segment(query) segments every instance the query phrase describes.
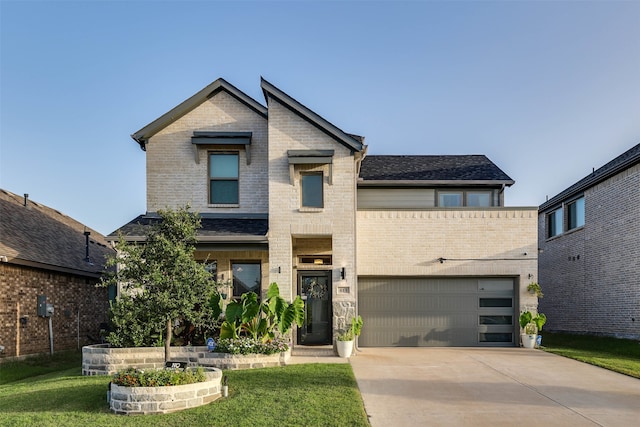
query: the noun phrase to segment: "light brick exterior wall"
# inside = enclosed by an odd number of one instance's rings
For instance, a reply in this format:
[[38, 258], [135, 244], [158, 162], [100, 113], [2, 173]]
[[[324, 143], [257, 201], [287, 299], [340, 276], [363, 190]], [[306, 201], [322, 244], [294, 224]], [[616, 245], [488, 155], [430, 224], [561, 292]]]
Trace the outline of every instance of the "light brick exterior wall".
[[[520, 310], [536, 310], [537, 299], [526, 291], [526, 286], [536, 279], [537, 261], [536, 208], [491, 208], [457, 210], [447, 209], [403, 210], [363, 210], [357, 212], [357, 254], [358, 276], [390, 276], [394, 277], [425, 276], [435, 277], [458, 276], [513, 276], [519, 286], [519, 300]], [[438, 258], [447, 258], [442, 264]]]
[[[169, 207], [175, 208], [190, 204], [193, 211], [201, 213], [264, 213], [268, 212], [267, 120], [227, 93], [222, 91], [211, 98], [152, 137], [146, 147], [147, 171], [147, 211], [152, 212]], [[239, 151], [239, 207], [214, 207], [208, 204], [208, 151]], [[194, 131], [217, 131], [232, 132], [249, 131], [253, 133], [250, 147], [251, 163], [247, 165], [245, 149], [240, 146], [225, 148], [221, 146], [212, 147], [208, 146], [198, 148], [199, 163], [196, 163], [194, 147], [190, 140]]]
[[[272, 98], [269, 103], [269, 192], [270, 196], [269, 211], [269, 246], [270, 280], [279, 283], [282, 295], [287, 299], [297, 295], [295, 261], [297, 254], [293, 250], [293, 238], [332, 238], [332, 271], [334, 308], [337, 301], [351, 301], [355, 305], [355, 227], [356, 161], [350, 150], [286, 108]], [[300, 170], [324, 170], [324, 208], [301, 211]], [[329, 184], [328, 177], [329, 165], [295, 165], [294, 186], [290, 181], [287, 150], [334, 150], [333, 165], [333, 183]], [[340, 279], [340, 270], [344, 266], [346, 273], [345, 281]], [[327, 245], [319, 241], [319, 249]], [[338, 293], [338, 287], [348, 292]]]
[[548, 317], [547, 330], [597, 334], [640, 339], [640, 166], [635, 166], [585, 191], [585, 226], [547, 240], [546, 236], [545, 213], [540, 213], [538, 223], [538, 232], [541, 250], [539, 265], [540, 282], [545, 296], [540, 302], [540, 308]]
[[[4, 353], [0, 354], [0, 358], [50, 352], [48, 319], [37, 315], [37, 295], [46, 295], [48, 303], [54, 305], [55, 312], [52, 318], [54, 352], [74, 349], [91, 343], [87, 336], [99, 338], [100, 324], [108, 321], [108, 288], [95, 288], [98, 279], [89, 278], [51, 271], [4, 263], [0, 263], [0, 345], [6, 346]], [[26, 325], [21, 325], [19, 319], [24, 316], [28, 317]]]

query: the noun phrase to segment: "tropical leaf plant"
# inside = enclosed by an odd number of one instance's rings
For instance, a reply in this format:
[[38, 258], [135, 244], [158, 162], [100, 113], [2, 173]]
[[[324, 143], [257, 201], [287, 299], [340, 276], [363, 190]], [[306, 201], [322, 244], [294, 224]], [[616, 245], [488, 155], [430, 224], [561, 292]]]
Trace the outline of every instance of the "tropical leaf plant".
[[265, 342], [272, 340], [276, 337], [276, 331], [282, 335], [286, 334], [294, 324], [302, 325], [304, 318], [304, 303], [298, 295], [291, 304], [280, 296], [278, 285], [274, 282], [270, 286], [267, 292], [267, 298], [259, 304], [257, 294], [251, 292], [243, 294], [240, 300], [231, 301], [227, 306], [225, 312], [225, 321], [221, 324], [220, 339], [237, 339], [243, 335]]

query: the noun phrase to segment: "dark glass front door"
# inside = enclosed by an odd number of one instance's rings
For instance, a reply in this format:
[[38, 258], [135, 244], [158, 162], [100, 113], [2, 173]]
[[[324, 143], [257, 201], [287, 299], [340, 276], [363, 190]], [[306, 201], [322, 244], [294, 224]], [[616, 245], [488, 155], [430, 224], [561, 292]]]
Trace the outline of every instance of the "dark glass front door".
[[305, 317], [304, 324], [298, 328], [298, 343], [302, 345], [320, 345], [332, 343], [332, 318], [331, 295], [331, 281], [330, 272], [318, 271], [302, 271], [298, 273], [298, 292], [305, 303]]

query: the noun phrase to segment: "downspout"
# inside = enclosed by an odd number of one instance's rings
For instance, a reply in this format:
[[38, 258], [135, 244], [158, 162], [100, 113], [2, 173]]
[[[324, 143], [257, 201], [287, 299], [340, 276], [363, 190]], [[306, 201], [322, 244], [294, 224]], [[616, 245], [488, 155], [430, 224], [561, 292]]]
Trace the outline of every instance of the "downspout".
[[52, 324], [52, 315], [49, 315], [48, 318], [49, 329], [50, 341], [50, 352], [52, 356], [54, 353], [54, 340]]
[[84, 231], [85, 241], [85, 261], [88, 262], [90, 261], [89, 254], [89, 237], [91, 233], [88, 231]]
[[[366, 156], [368, 147], [367, 145], [363, 145], [363, 149], [356, 156], [356, 169], [354, 187], [355, 185], [354, 210], [354, 269], [353, 267], [354, 276], [355, 314], [356, 318], [359, 314], [358, 297], [358, 292], [357, 249], [357, 225], [358, 205], [357, 201], [358, 193], [358, 183], [361, 167], [361, 163]], [[354, 344], [355, 350], [359, 352], [359, 337], [356, 335]]]

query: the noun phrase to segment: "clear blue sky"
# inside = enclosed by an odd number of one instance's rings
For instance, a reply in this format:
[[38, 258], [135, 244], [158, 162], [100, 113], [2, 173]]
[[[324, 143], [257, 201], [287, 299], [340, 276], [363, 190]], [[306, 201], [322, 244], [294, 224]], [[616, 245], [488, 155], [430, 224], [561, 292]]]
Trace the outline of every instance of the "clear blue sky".
[[0, 187], [55, 208], [106, 235], [145, 211], [145, 154], [129, 136], [220, 76], [263, 104], [260, 75], [343, 130], [365, 136], [371, 154], [485, 154], [517, 182], [505, 193], [508, 206], [535, 206], [640, 142], [640, 1], [565, 2], [355, 1], [348, 2], [88, 1], [0, 1], [1, 26], [0, 101]]

